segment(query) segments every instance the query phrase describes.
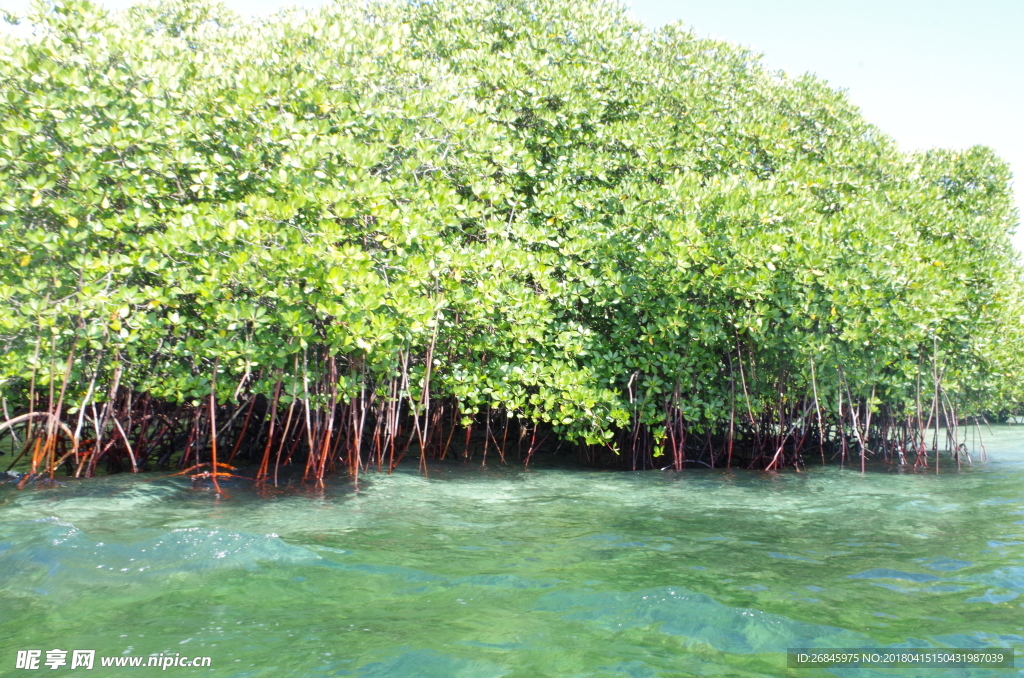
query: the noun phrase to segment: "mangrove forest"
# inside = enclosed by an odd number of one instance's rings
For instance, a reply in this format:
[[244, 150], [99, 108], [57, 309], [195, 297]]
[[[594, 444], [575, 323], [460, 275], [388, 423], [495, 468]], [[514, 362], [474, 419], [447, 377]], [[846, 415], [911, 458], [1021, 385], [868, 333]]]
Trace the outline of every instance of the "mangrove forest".
[[247, 464], [256, 483], [276, 483], [283, 474], [319, 485], [331, 473], [389, 473], [399, 464], [454, 459], [529, 464], [539, 452], [570, 454], [589, 464], [638, 470], [725, 467], [772, 470], [830, 463], [861, 469], [880, 462], [931, 471], [973, 462], [964, 441], [993, 419], [1020, 413], [1024, 394], [1024, 270], [1010, 239], [1018, 223], [1008, 165], [986, 147], [908, 153], [866, 120], [845, 95], [818, 78], [770, 71], [747, 49], [700, 37], [679, 24], [649, 31], [611, 0], [371, 0], [246, 20], [214, 2], [170, 0], [110, 13], [84, 0], [55, 0], [15, 18], [24, 30], [0, 38], [0, 470], [24, 468], [23, 480], [166, 469], [213, 482]]

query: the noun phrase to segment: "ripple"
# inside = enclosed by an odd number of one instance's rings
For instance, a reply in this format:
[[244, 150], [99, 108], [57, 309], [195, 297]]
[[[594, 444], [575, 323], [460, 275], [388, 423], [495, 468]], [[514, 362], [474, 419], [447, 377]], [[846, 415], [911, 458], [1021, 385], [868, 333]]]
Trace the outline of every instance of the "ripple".
[[384, 660], [366, 664], [358, 669], [350, 671], [341, 671], [336, 675], [353, 675], [362, 678], [500, 678], [510, 673], [510, 669], [483, 660], [463, 658], [427, 649], [420, 649], [403, 652]]
[[287, 564], [320, 564], [324, 562], [320, 556], [303, 547], [287, 544], [275, 534], [256, 534], [238, 531], [192, 527], [173, 530], [147, 540], [127, 543], [100, 541], [70, 524], [48, 518], [49, 525], [39, 532], [0, 552], [0, 569], [11, 575], [45, 567], [50, 577], [66, 577], [70, 572], [93, 580], [97, 576], [167, 576], [173, 573], [232, 568], [255, 569], [262, 563]]
[[940, 579], [936, 576], [923, 573], [913, 573], [887, 568], [876, 568], [852, 575], [848, 575], [847, 578], [852, 579], [893, 579], [911, 581], [920, 583], [934, 581]]
[[1011, 601], [1017, 598], [1021, 594], [1014, 592], [1005, 592], [1001, 593], [997, 590], [989, 590], [984, 595], [971, 597], [967, 598], [965, 602], [972, 603], [984, 602], [987, 603], [1003, 603]]
[[922, 562], [923, 566], [932, 570], [944, 572], [957, 571], [972, 566], [973, 562], [946, 558], [937, 558], [929, 561], [927, 560]]
[[855, 647], [867, 640], [859, 634], [840, 628], [797, 621], [784, 616], [751, 608], [735, 608], [727, 606], [706, 595], [677, 587], [665, 587], [628, 593], [611, 593], [555, 592], [539, 598], [534, 610], [561, 613], [564, 619], [594, 623], [608, 630], [657, 625], [661, 633], [706, 643], [718, 650], [731, 653], [782, 652], [789, 647]]

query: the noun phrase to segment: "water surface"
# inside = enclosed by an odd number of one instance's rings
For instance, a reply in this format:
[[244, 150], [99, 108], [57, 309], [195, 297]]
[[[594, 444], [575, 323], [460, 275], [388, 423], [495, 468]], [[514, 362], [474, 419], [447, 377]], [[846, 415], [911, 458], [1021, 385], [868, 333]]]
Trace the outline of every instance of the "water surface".
[[[163, 474], [122, 475], [17, 491], [10, 482], [0, 483], [0, 675], [29, 675], [13, 669], [16, 649], [89, 648], [101, 655], [191, 654], [212, 656], [211, 669], [169, 668], [166, 675], [475, 678], [722, 676], [1024, 676], [1024, 669], [786, 670], [786, 647], [1017, 647], [1017, 666], [1024, 661], [1024, 427], [999, 429], [985, 441], [991, 461], [958, 471], [946, 461], [943, 474], [811, 468], [805, 473], [762, 474], [748, 471], [624, 472], [452, 464], [433, 466], [428, 480], [409, 467], [389, 476], [363, 475], [357, 488], [339, 478], [320, 494], [298, 487], [257, 494], [245, 480], [227, 483], [227, 498]], [[156, 669], [97, 668], [94, 675], [152, 675]]]

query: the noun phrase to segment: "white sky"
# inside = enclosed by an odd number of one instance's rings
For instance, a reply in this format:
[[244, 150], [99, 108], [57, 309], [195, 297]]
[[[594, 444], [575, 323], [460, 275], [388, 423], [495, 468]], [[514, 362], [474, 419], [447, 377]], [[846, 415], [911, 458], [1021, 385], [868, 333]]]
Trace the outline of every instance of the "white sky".
[[[990, 145], [1014, 170], [1018, 210], [1024, 201], [1024, 0], [799, 0], [630, 0], [633, 15], [652, 27], [680, 19], [701, 34], [740, 43], [764, 54], [766, 65], [795, 74], [812, 71], [835, 87], [846, 89], [851, 100], [862, 109], [867, 119], [892, 136], [906, 150], [935, 147], [964, 148], [977, 144]], [[288, 5], [316, 7], [326, 0], [226, 0], [226, 4], [242, 14], [269, 13]], [[0, 0], [0, 8], [24, 13], [29, 0]], [[128, 0], [103, 0], [100, 4], [114, 10], [134, 3]], [[1016, 248], [1024, 252], [1024, 228], [1015, 237]]]
[[[1024, 206], [1024, 0], [770, 0], [630, 0], [634, 15], [652, 27], [681, 19], [701, 34], [743, 44], [763, 54], [766, 65], [795, 74], [811, 72], [829, 81], [833, 87], [844, 89], [869, 121], [890, 135], [906, 150], [940, 147], [960, 149], [980, 144], [989, 146], [1012, 165], [1018, 211]], [[1019, 229], [1014, 243], [1024, 253], [1024, 229]]]

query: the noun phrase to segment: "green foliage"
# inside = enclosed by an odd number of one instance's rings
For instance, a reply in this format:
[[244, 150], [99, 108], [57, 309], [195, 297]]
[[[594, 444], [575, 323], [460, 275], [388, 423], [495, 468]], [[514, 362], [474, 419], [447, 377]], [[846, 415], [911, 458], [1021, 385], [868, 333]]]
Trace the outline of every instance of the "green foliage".
[[943, 389], [963, 412], [1015, 409], [1022, 398], [1022, 271], [1008, 239], [1019, 218], [1012, 208], [1007, 165], [985, 148], [904, 155], [839, 93], [810, 77], [792, 79], [765, 70], [751, 53], [671, 26], [650, 33], [604, 0], [487, 0], [352, 4], [246, 22], [216, 4], [175, 0], [111, 15], [82, 0], [63, 0], [36, 8], [29, 39], [0, 38], [0, 373], [7, 400], [25, 410], [30, 389], [64, 383], [63, 367], [70, 355], [67, 406], [105, 397], [113, 383], [170, 403], [197, 403], [209, 394], [215, 364], [219, 403], [272, 393], [281, 379], [285, 404], [303, 397], [303, 382], [331, 380], [345, 403], [365, 392], [425, 407], [426, 397], [453, 399], [465, 417], [493, 408], [551, 428], [560, 438], [602, 444], [638, 423], [660, 435], [677, 418], [693, 431], [723, 430], [737, 409], [747, 423], [816, 392], [826, 410], [845, 398], [908, 416], [939, 371]]

